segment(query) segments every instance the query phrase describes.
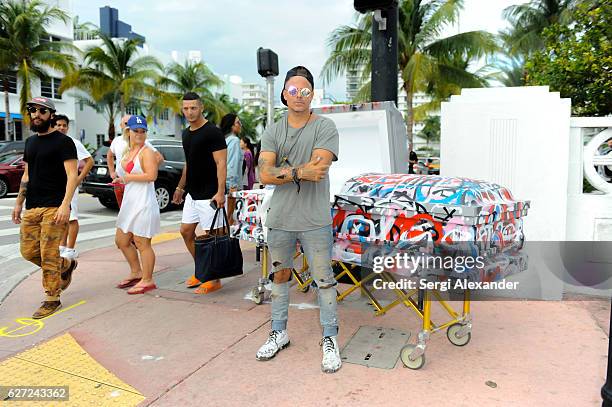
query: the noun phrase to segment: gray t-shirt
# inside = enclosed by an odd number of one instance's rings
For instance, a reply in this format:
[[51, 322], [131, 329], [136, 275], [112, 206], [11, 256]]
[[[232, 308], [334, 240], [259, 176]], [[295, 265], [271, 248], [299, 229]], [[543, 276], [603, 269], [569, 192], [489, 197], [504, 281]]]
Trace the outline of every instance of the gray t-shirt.
[[[265, 225], [269, 228], [287, 231], [305, 231], [314, 230], [331, 224], [330, 190], [329, 175], [319, 182], [301, 181], [300, 193], [297, 192], [297, 185], [290, 183], [276, 186], [270, 204]], [[288, 166], [295, 167], [308, 163], [315, 149], [324, 149], [333, 153], [336, 162], [339, 148], [339, 135], [334, 122], [327, 118], [317, 116], [302, 129], [295, 129], [287, 125], [286, 116], [267, 128], [261, 139], [261, 152], [276, 152], [276, 167]], [[283, 157], [288, 157], [288, 163], [283, 163]]]

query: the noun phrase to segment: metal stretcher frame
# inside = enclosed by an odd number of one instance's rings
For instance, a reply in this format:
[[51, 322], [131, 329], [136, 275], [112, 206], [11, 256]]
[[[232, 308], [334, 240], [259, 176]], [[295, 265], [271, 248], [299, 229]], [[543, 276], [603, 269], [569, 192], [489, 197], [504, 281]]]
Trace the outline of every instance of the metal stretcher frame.
[[[425, 352], [428, 341], [432, 333], [447, 329], [447, 338], [454, 346], [464, 346], [468, 344], [471, 338], [471, 308], [470, 293], [468, 289], [464, 290], [462, 312], [455, 311], [449, 303], [443, 299], [438, 290], [420, 289], [419, 288], [408, 291], [397, 288], [392, 289], [397, 298], [386, 306], [382, 306], [365, 284], [378, 275], [386, 281], [395, 283], [397, 281], [391, 273], [383, 272], [379, 274], [369, 273], [360, 280], [350, 271], [356, 267], [353, 263], [348, 265], [344, 262], [335, 260], [331, 264], [338, 264], [343, 270], [334, 277], [338, 281], [346, 275], [354, 284], [342, 292], [338, 291], [337, 300], [339, 302], [358, 289], [369, 298], [369, 302], [374, 308], [377, 316], [383, 315], [391, 309], [398, 305], [403, 304], [414, 312], [422, 320], [422, 328], [417, 337], [417, 343], [404, 346], [401, 350], [399, 355], [404, 366], [416, 370], [422, 368], [425, 363]], [[262, 251], [261, 269], [262, 273], [258, 286], [253, 289], [253, 298], [256, 304], [261, 304], [265, 297], [265, 285], [268, 281], [268, 250], [266, 244], [257, 247]], [[292, 268], [292, 275], [296, 279], [298, 291], [307, 292], [312, 281], [312, 277], [304, 278], [304, 274], [308, 272], [308, 263], [305, 255], [298, 251], [293, 258], [295, 259], [302, 255], [302, 266], [299, 271]], [[431, 317], [432, 301], [438, 302], [451, 319], [439, 325], [432, 321]]]

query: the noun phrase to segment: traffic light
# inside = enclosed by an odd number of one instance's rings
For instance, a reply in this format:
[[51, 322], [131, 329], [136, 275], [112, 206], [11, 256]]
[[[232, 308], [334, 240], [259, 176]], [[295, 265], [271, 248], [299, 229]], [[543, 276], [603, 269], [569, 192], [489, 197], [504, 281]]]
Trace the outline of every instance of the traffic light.
[[269, 49], [265, 49], [261, 47], [257, 51], [257, 64], [258, 72], [262, 77], [277, 76], [279, 73], [278, 61], [278, 57], [276, 53]]
[[354, 0], [354, 9], [361, 13], [364, 13], [380, 9], [386, 9], [392, 7], [398, 0]]

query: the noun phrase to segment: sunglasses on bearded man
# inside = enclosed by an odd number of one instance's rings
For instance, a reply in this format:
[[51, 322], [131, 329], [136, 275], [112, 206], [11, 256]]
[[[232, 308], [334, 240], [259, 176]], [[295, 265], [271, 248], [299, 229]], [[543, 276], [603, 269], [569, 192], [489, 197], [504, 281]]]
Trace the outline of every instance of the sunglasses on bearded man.
[[37, 112], [38, 111], [39, 113], [44, 115], [45, 114], [51, 110], [45, 107], [41, 107], [29, 106], [27, 109], [27, 111], [31, 114], [33, 114]]

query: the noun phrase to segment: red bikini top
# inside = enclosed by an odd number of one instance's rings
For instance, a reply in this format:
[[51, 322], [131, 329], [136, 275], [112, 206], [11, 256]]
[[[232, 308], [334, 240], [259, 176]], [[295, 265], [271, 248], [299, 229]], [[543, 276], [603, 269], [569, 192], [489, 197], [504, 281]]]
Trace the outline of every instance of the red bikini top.
[[144, 147], [144, 145], [133, 158], [126, 164], [125, 169], [126, 172], [130, 174], [133, 169], [135, 164], [134, 162], [134, 159], [139, 156], [140, 153]]

